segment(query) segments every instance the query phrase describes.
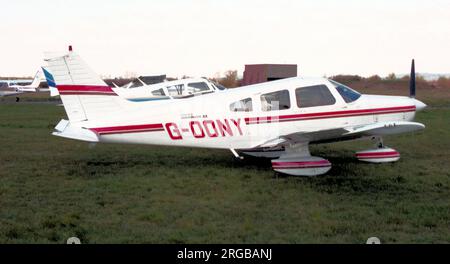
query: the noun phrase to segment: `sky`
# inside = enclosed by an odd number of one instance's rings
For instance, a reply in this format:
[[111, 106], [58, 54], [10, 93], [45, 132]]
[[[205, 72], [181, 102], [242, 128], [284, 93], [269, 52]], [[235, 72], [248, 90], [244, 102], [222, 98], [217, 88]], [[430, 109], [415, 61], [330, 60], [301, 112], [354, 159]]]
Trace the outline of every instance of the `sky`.
[[103, 76], [123, 76], [131, 74], [166, 74], [172, 77], [190, 76], [195, 77], [215, 77], [229, 70], [237, 70], [241, 76], [245, 64], [266, 63], [281, 63], [298, 64], [299, 76], [330, 76], [340, 74], [355, 74], [366, 76], [409, 72], [410, 60], [415, 57], [417, 71], [431, 73], [450, 73], [450, 0], [379, 0], [375, 1], [355, 0], [294, 0], [239, 0], [126, 0], [44, 0], [36, 1], [14, 0], [0, 0], [0, 76], [32, 76], [43, 63], [43, 53], [47, 51], [65, 51], [70, 44], [95, 71]]

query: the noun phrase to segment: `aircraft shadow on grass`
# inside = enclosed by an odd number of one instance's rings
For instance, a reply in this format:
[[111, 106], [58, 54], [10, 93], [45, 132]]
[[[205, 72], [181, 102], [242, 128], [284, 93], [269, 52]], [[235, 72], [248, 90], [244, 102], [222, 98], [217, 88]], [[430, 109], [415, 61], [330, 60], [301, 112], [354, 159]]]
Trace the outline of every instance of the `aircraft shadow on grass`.
[[[327, 158], [332, 161], [334, 165], [327, 175], [312, 177], [298, 177], [280, 173], [272, 173], [272, 179], [276, 181], [294, 181], [303, 185], [307, 185], [320, 192], [331, 193], [371, 195], [385, 193], [392, 193], [409, 192], [404, 184], [406, 180], [402, 176], [390, 177], [384, 177], [375, 173], [379, 166], [395, 166], [395, 164], [363, 164], [352, 156], [340, 153], [338, 155], [331, 153]], [[73, 171], [68, 174], [77, 175], [83, 175], [89, 177], [107, 177], [112, 174], [120, 173], [120, 170], [128, 170], [138, 166], [149, 168], [179, 167], [184, 174], [186, 167], [202, 169], [206, 166], [213, 166], [225, 169], [238, 169], [244, 171], [258, 171], [265, 172], [271, 170], [271, 160], [252, 157], [246, 157], [242, 160], [223, 155], [198, 156], [194, 155], [189, 155], [181, 156], [170, 154], [164, 155], [156, 159], [149, 159], [148, 157], [118, 156], [111, 157], [107, 160], [91, 160], [84, 162], [80, 162], [81, 166], [78, 171]], [[359, 169], [368, 166], [374, 170]]]

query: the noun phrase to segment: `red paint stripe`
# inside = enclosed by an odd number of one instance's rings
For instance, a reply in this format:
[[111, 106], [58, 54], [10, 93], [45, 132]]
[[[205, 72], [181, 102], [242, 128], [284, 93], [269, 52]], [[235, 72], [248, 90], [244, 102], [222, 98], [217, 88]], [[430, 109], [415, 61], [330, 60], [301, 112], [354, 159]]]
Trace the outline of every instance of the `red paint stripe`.
[[272, 167], [275, 169], [294, 169], [311, 168], [315, 168], [330, 167], [331, 163], [329, 161], [325, 160], [321, 160], [317, 161], [295, 161], [283, 162], [278, 161], [272, 162]]
[[392, 151], [388, 152], [376, 152], [358, 153], [355, 155], [358, 157], [366, 157], [371, 156], [369, 157], [389, 156], [395, 155], [399, 156], [400, 154], [400, 153], [395, 151]]
[[65, 95], [117, 95], [112, 89], [112, 88], [108, 86], [90, 85], [57, 85], [57, 88], [60, 94]]
[[372, 156], [358, 157], [358, 159], [376, 159], [391, 158], [396, 158], [401, 156], [399, 155], [388, 155], [386, 156]]
[[161, 124], [147, 124], [143, 125], [137, 125], [121, 126], [107, 127], [91, 128], [89, 129], [100, 135], [105, 134], [113, 134], [128, 133], [132, 133], [149, 132], [164, 131], [163, 125]]
[[113, 93], [109, 93], [95, 92], [60, 92], [61, 95], [100, 95], [111, 96], [115, 96], [118, 94]]
[[274, 161], [272, 162], [272, 166], [289, 166], [306, 165], [330, 165], [331, 163], [327, 160], [316, 160], [314, 161]]
[[353, 116], [368, 115], [376, 113], [385, 114], [394, 113], [415, 111], [416, 107], [414, 106], [403, 106], [399, 107], [379, 108], [356, 110], [335, 111], [331, 112], [323, 112], [302, 114], [275, 116], [257, 117], [245, 118], [246, 124], [252, 124], [271, 123], [292, 121], [305, 120], [316, 119], [333, 118], [349, 116]]
[[329, 167], [332, 165], [305, 165], [303, 166], [293, 166], [285, 167], [281, 166], [273, 167], [273, 169], [295, 169], [312, 168], [318, 168]]

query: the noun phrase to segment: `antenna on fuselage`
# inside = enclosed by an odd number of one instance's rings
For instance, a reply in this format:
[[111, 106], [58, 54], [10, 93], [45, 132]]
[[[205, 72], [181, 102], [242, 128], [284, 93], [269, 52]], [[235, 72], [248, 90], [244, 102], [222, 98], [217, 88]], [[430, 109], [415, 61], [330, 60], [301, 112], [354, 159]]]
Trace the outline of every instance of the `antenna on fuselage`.
[[410, 91], [410, 96], [411, 98], [415, 98], [416, 92], [416, 85], [415, 68], [415, 63], [414, 59], [412, 59], [411, 68], [410, 79], [409, 83]]

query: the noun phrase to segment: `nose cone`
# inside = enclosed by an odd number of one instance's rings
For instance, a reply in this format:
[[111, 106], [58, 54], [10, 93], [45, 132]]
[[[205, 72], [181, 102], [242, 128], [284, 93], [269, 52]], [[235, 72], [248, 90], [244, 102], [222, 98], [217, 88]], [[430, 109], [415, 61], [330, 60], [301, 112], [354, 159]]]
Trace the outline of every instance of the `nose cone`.
[[424, 109], [427, 105], [424, 103], [416, 99], [413, 99], [413, 103], [414, 103], [416, 107], [416, 111], [420, 111]]

